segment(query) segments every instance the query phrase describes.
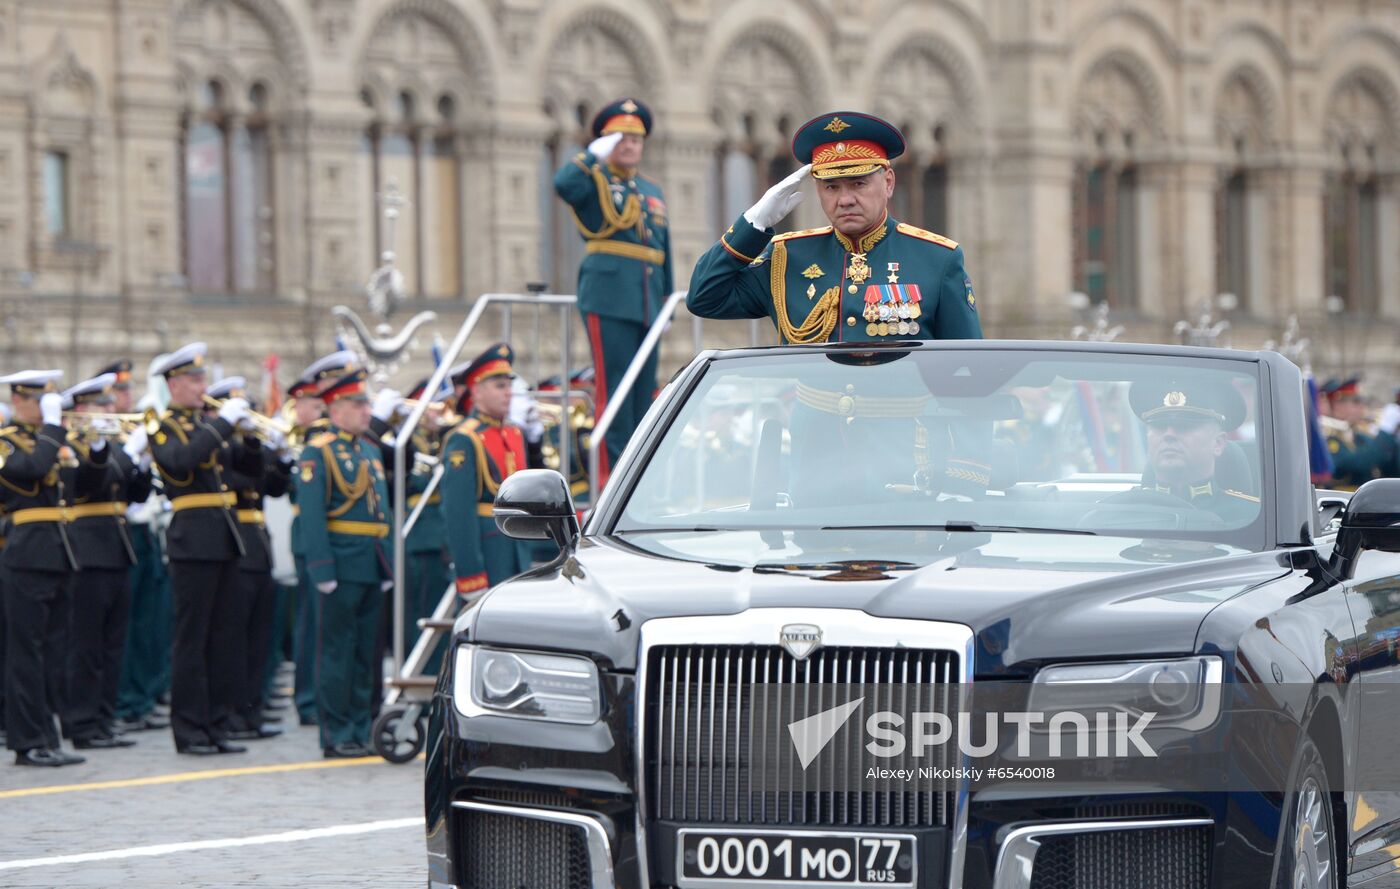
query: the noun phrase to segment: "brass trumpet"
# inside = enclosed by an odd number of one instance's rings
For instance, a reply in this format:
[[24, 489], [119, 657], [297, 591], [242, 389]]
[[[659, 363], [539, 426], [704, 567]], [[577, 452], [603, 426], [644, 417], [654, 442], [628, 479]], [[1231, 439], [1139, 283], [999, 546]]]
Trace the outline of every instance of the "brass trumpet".
[[[439, 426], [449, 427], [460, 424], [464, 420], [444, 399], [428, 402], [429, 410], [435, 405], [441, 405], [442, 409], [436, 420]], [[403, 399], [403, 405], [412, 409], [423, 403], [423, 399]], [[423, 419], [428, 421], [431, 415], [425, 411]]]
[[[272, 433], [277, 433], [285, 438], [291, 434], [293, 430], [291, 424], [286, 424], [250, 409], [248, 413], [250, 421], [254, 427], [254, 432], [257, 437], [265, 439]], [[208, 395], [203, 395], [203, 401], [206, 406], [217, 410], [224, 406], [225, 400], [216, 399]]]
[[[141, 413], [116, 413], [65, 411], [62, 414], [65, 426], [69, 431], [85, 436], [108, 435], [127, 435], [145, 423], [145, 415]], [[106, 429], [99, 429], [100, 426], [109, 427]]]

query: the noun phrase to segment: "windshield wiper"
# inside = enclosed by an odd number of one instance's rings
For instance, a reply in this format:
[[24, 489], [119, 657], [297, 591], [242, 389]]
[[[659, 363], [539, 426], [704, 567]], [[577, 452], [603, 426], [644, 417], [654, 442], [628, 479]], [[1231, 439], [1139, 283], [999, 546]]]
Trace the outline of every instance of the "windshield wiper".
[[1078, 529], [1001, 525], [988, 525], [970, 521], [955, 520], [942, 524], [896, 525], [862, 525], [824, 526], [821, 530], [827, 531], [836, 530], [937, 530], [957, 533], [962, 532], [993, 533], [1037, 533], [1071, 535], [1097, 536], [1097, 532], [1088, 530]]

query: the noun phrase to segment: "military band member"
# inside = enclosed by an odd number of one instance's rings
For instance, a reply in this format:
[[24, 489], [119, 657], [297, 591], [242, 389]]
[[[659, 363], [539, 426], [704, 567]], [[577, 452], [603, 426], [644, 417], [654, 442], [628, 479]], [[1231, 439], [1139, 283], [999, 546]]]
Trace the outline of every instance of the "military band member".
[[1330, 416], [1322, 417], [1323, 427], [1334, 466], [1332, 488], [1351, 491], [1373, 478], [1392, 477], [1400, 473], [1397, 463], [1397, 443], [1394, 435], [1396, 414], [1389, 411], [1385, 416], [1389, 429], [1374, 426], [1369, 422], [1366, 405], [1360, 390], [1360, 377], [1351, 377], [1342, 381], [1329, 380], [1323, 387]]
[[509, 422], [513, 352], [508, 345], [498, 342], [472, 362], [465, 378], [472, 405], [469, 416], [448, 435], [442, 457], [447, 461], [442, 483], [449, 550], [453, 561], [456, 590], [460, 596], [482, 591], [530, 567], [526, 546], [499, 531], [493, 517], [494, 497], [505, 478], [527, 465], [522, 431]]
[[[660, 185], [637, 171], [653, 122], [651, 110], [637, 99], [625, 98], [606, 105], [592, 120], [593, 140], [586, 151], [567, 162], [556, 174], [555, 191], [571, 208], [588, 250], [579, 270], [577, 303], [588, 333], [595, 368], [596, 410], [601, 416], [674, 286], [668, 211]], [[604, 480], [651, 403], [656, 389], [656, 352], [652, 352], [608, 431], [600, 472]]]
[[[307, 571], [296, 490], [294, 485], [290, 491], [293, 515], [291, 530], [291, 546], [298, 579], [298, 590], [293, 633], [293, 658], [295, 663], [294, 702], [301, 726], [315, 725], [317, 708], [315, 684], [317, 595]], [[288, 394], [294, 401], [295, 431], [306, 441], [329, 428], [330, 422], [325, 416], [325, 403], [320, 396], [323, 388], [349, 371], [357, 361], [356, 354], [347, 350], [340, 350], [321, 357], [310, 364], [288, 390]]]
[[[235, 649], [242, 643], [242, 683], [236, 691], [233, 713], [230, 719], [229, 737], [234, 740], [253, 740], [281, 735], [281, 729], [263, 723], [264, 676], [273, 625], [276, 594], [272, 573], [273, 553], [263, 510], [264, 496], [283, 497], [290, 485], [290, 469], [274, 451], [282, 442], [274, 440], [265, 448], [250, 440], [244, 447], [258, 450], [263, 469], [258, 475], [249, 475], [231, 467], [225, 474], [225, 481], [236, 496], [236, 517], [244, 552], [238, 563], [240, 592], [237, 614], [229, 628]], [[223, 378], [209, 387], [208, 395], [214, 399], [247, 398], [245, 378], [239, 376]]]
[[[0, 561], [6, 628], [5, 692], [7, 747], [15, 751], [17, 765], [64, 766], [85, 761], [61, 748], [55, 715], [63, 701], [66, 598], [71, 575], [78, 567], [62, 514], [76, 492], [69, 490], [60, 466], [60, 455], [71, 465], [75, 458], [63, 427], [62, 396], [54, 389], [62, 371], [24, 371], [0, 379], [11, 386], [13, 423], [0, 430], [0, 502], [11, 525]], [[96, 467], [106, 463], [105, 442], [98, 447], [82, 480], [93, 477]]]
[[390, 532], [386, 480], [379, 450], [365, 438], [370, 419], [365, 370], [358, 368], [330, 384], [322, 393], [331, 423], [330, 428], [308, 440], [299, 457], [296, 480], [303, 542], [311, 582], [318, 593], [317, 700], [321, 743], [327, 759], [369, 755], [369, 737], [382, 590], [392, 576], [385, 539]]
[[[430, 494], [406, 540], [404, 651], [409, 651], [418, 638], [417, 620], [430, 616], [452, 580], [446, 550], [445, 524], [442, 506], [442, 490], [440, 482]], [[440, 459], [444, 431], [437, 424], [452, 394], [450, 389], [442, 389], [434, 396], [424, 394], [429, 380], [424, 378], [409, 392], [409, 399], [428, 398], [432, 403], [413, 435], [415, 452], [431, 459], [410, 466], [406, 505], [410, 515], [420, 504], [434, 475], [432, 460]]]
[[205, 419], [203, 400], [206, 389], [203, 343], [194, 343], [177, 350], [155, 367], [165, 378], [170, 392], [170, 406], [152, 437], [151, 450], [174, 515], [166, 536], [175, 607], [175, 631], [172, 661], [172, 728], [177, 752], [193, 755], [245, 752], [246, 748], [227, 740], [244, 667], [236, 627], [241, 593], [238, 563], [244, 552], [235, 511], [237, 499], [225, 476], [231, 468], [256, 477], [262, 470], [260, 448], [244, 445], [243, 431], [250, 427], [247, 401], [238, 397], [227, 400], [212, 419]]
[[[131, 499], [127, 512], [127, 534], [136, 556], [136, 564], [130, 569], [128, 582], [130, 604], [117, 707], [117, 730], [124, 733], [169, 728], [169, 720], [156, 712], [157, 700], [169, 687], [172, 610], [169, 578], [160, 541], [163, 499], [151, 484], [148, 496]], [[131, 413], [136, 407], [132, 390], [132, 362], [126, 359], [119, 359], [98, 372], [114, 374], [112, 412]], [[146, 477], [150, 479], [151, 457], [144, 428], [132, 431], [124, 448]]]
[[[147, 445], [145, 430], [137, 429], [128, 438], [117, 425], [96, 424], [117, 446], [110, 451], [101, 485], [89, 494], [76, 497], [67, 513], [69, 536], [80, 566], [71, 583], [66, 702], [62, 716], [64, 731], [78, 749], [125, 747], [135, 743], [115, 730], [116, 710], [130, 607], [130, 576], [137, 557], [127, 525], [128, 504], [144, 502], [152, 490], [148, 462], [142, 460]], [[65, 404], [79, 415], [112, 412], [116, 406], [112, 391], [118, 376], [109, 372], [76, 385], [64, 393]], [[81, 439], [73, 447], [84, 450]]]
[[[890, 217], [887, 206], [896, 185], [891, 162], [905, 151], [904, 137], [892, 124], [867, 114], [843, 111], [821, 115], [799, 128], [793, 140], [793, 155], [805, 166], [770, 189], [697, 262], [686, 301], [693, 314], [709, 318], [772, 318], [785, 344], [902, 339], [977, 339], [982, 337], [972, 282], [964, 267], [963, 251], [955, 241]], [[801, 185], [808, 176], [816, 180], [818, 197], [831, 226], [774, 236], [773, 227], [790, 213], [802, 199]]]

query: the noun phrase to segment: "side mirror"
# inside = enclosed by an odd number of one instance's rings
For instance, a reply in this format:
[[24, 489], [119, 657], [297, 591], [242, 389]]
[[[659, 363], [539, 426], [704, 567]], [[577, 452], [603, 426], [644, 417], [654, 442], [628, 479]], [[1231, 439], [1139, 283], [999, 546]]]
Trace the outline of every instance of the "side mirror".
[[527, 469], [512, 474], [502, 483], [494, 502], [494, 515], [497, 526], [507, 536], [517, 539], [551, 539], [562, 549], [571, 549], [579, 538], [580, 528], [568, 484], [558, 471], [543, 469]]
[[1337, 534], [1332, 566], [1339, 577], [1349, 580], [1358, 557], [1365, 550], [1400, 552], [1400, 479], [1389, 478], [1372, 480], [1362, 485], [1351, 497], [1342, 516], [1341, 526]]

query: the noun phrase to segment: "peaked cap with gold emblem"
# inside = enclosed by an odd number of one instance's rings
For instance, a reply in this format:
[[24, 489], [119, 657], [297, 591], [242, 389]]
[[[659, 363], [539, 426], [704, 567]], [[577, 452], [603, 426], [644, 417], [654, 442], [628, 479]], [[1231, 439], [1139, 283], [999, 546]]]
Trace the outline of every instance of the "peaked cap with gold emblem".
[[799, 163], [810, 163], [812, 177], [819, 180], [861, 176], [889, 167], [891, 162], [905, 152], [905, 141], [899, 130], [888, 122], [874, 116], [857, 112], [839, 111], [821, 115], [802, 125], [795, 133], [792, 145], [793, 153]]
[[595, 138], [617, 132], [648, 136], [652, 128], [653, 120], [651, 111], [644, 103], [632, 98], [623, 98], [608, 104], [599, 111], [592, 122], [592, 133]]
[[1133, 411], [1146, 423], [1160, 422], [1170, 420], [1215, 420], [1226, 431], [1234, 430], [1244, 421], [1246, 414], [1245, 402], [1240, 393], [1226, 376], [1185, 379], [1172, 379], [1165, 381], [1140, 381], [1132, 385], [1129, 398]]

